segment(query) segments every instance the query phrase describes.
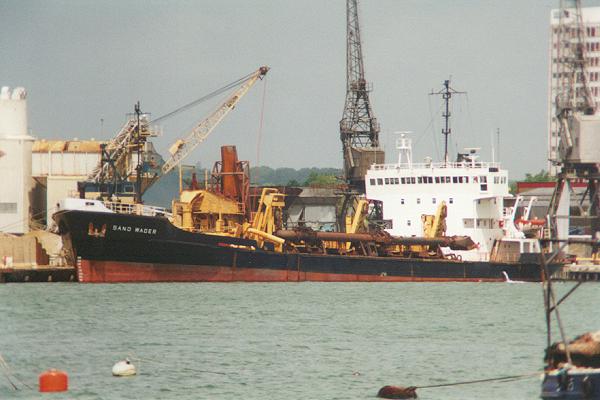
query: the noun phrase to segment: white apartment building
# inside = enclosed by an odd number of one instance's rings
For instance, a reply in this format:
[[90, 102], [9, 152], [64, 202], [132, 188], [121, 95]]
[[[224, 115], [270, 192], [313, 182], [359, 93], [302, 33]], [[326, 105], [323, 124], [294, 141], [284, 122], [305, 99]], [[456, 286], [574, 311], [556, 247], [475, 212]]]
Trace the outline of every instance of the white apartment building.
[[[577, 42], [575, 10], [567, 9], [562, 16], [562, 21], [566, 31], [562, 36], [562, 43], [559, 47], [559, 24], [561, 19], [560, 10], [552, 9], [550, 19], [550, 36], [549, 61], [548, 132], [548, 147], [547, 152], [549, 161], [548, 170], [552, 175], [556, 175], [560, 168], [553, 164], [552, 160], [558, 160], [559, 131], [556, 116], [556, 101], [561, 79], [564, 79], [565, 69], [559, 61], [560, 55], [568, 54], [570, 45], [572, 46]], [[581, 8], [584, 27], [585, 50], [588, 62], [587, 67], [588, 75], [587, 79], [591, 94], [596, 104], [600, 104], [600, 7]], [[577, 77], [575, 83], [576, 97], [580, 97], [582, 93], [582, 82], [581, 77]]]

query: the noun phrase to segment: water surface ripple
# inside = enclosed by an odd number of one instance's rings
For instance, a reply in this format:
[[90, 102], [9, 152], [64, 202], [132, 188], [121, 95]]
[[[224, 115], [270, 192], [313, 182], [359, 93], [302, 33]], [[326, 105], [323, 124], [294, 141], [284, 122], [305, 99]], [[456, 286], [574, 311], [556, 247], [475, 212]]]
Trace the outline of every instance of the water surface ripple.
[[[379, 388], [385, 384], [424, 385], [527, 373], [541, 369], [545, 339], [541, 284], [413, 283], [313, 283], [257, 284], [236, 283], [82, 285], [78, 284], [0, 284], [0, 353], [21, 379], [37, 388], [37, 375], [51, 366], [69, 372], [70, 392], [48, 396], [53, 399], [373, 399]], [[538, 399], [540, 381], [537, 377], [521, 381], [419, 390], [420, 399]], [[561, 311], [569, 336], [600, 328], [600, 315], [596, 307], [600, 286], [589, 284], [576, 292]], [[147, 360], [137, 363], [141, 374], [132, 378], [112, 378], [111, 366], [130, 353]], [[0, 374], [0, 398], [38, 399], [41, 395], [31, 390], [14, 391]], [[558, 284], [558, 291], [565, 293], [572, 284]]]

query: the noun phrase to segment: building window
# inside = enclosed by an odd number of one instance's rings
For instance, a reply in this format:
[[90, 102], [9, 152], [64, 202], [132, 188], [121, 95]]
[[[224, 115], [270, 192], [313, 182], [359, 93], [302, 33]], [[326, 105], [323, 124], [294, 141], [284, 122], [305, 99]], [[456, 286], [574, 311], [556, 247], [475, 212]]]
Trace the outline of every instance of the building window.
[[423, 182], [423, 181], [422, 177], [418, 177], [418, 181], [416, 181], [420, 184], [424, 183]]
[[436, 204], [436, 198], [432, 198], [432, 204]]
[[411, 221], [409, 220], [407, 220], [407, 226], [411, 226]]
[[401, 178], [401, 182], [402, 184], [406, 184], [406, 178], [402, 177], [404, 178]]
[[394, 178], [394, 184], [399, 184], [399, 178]]
[[435, 183], [439, 184], [440, 182], [440, 178], [441, 177], [437, 176], [435, 178]]
[[453, 178], [452, 176], [452, 183], [458, 183], [458, 177], [454, 176]]
[[449, 198], [449, 204], [453, 204], [453, 198]]
[[385, 178], [385, 183], [387, 186], [390, 182], [389, 183], [389, 178]]
[[17, 203], [0, 202], [0, 214], [16, 214], [17, 212]]
[[415, 184], [416, 180], [415, 177], [414, 177], [409, 178], [411, 179], [411, 183], [414, 184]]
[[421, 204], [421, 202], [420, 198], [417, 198], [416, 200], [417, 204]]
[[401, 205], [402, 204], [406, 203], [405, 202], [403, 198], [401, 199], [400, 200]]
[[474, 219], [470, 218], [466, 218], [464, 219], [463, 220], [463, 224], [464, 228], [474, 228]]
[[376, 185], [376, 180], [372, 178], [371, 180], [370, 178], [370, 185]]
[[377, 178], [377, 184], [379, 185], [383, 185], [383, 179], [381, 178]]

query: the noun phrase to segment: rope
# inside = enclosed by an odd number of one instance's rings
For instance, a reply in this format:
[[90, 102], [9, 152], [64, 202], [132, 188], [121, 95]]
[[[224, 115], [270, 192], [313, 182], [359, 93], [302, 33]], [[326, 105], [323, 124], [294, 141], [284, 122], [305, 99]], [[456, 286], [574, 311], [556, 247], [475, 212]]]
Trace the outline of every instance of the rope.
[[532, 373], [517, 375], [499, 377], [483, 379], [442, 384], [427, 385], [419, 386], [415, 386], [416, 389], [418, 389], [444, 387], [473, 384], [479, 383], [488, 382], [498, 381], [502, 383], [506, 382], [510, 382], [535, 376], [538, 376], [541, 372]]
[[19, 390], [18, 386], [11, 380], [11, 378], [18, 381], [22, 385], [27, 388], [30, 389], [34, 389], [29, 385], [16, 376], [12, 372], [9, 366], [1, 355], [0, 356], [0, 367], [2, 367], [2, 371], [8, 381], [14, 390]]
[[[439, 114], [442, 110], [444, 106], [442, 103], [434, 115], [431, 106], [431, 101], [429, 100], [429, 104], [430, 120], [426, 127], [422, 130], [421, 131], [422, 133], [417, 137], [415, 141], [415, 145], [419, 143], [422, 138], [425, 137], [425, 134], [433, 124], [440, 114]], [[436, 134], [435, 129], [434, 127], [432, 132], [434, 135], [434, 143], [436, 147], [436, 152], [437, 150], [437, 143], [435, 142]], [[438, 151], [438, 155], [439, 157], [439, 153]]]
[[[48, 211], [44, 210], [43, 210], [39, 212], [30, 216], [31, 217], [21, 219], [5, 225], [4, 226], [0, 226], [0, 231], [2, 231], [32, 219], [32, 220], [38, 217], [43, 216]], [[51, 214], [52, 213], [58, 208], [54, 207], [50, 209]]]
[[261, 109], [260, 115], [259, 128], [257, 134], [257, 138], [256, 161], [256, 175], [255, 182], [258, 186], [259, 183], [260, 173], [259, 165], [260, 167], [260, 151], [262, 134], [264, 118], [265, 103], [266, 93], [266, 78], [263, 84], [263, 89]]
[[223, 87], [197, 99], [178, 108], [151, 121], [150, 123], [155, 123], [173, 116], [179, 113], [187, 110], [203, 102], [221, 94], [237, 86], [242, 82], [246, 80], [256, 72], [253, 72], [240, 78], [235, 81], [228, 84]]
[[[135, 360], [147, 362], [153, 362], [155, 363], [164, 365], [166, 363], [164, 362], [159, 360], [148, 358], [144, 358], [138, 357], [131, 353], [128, 355], [131, 360]], [[226, 373], [217, 371], [203, 370], [191, 368], [185, 368], [188, 370], [193, 371], [191, 372], [207, 373], [223, 375], [229, 375]]]

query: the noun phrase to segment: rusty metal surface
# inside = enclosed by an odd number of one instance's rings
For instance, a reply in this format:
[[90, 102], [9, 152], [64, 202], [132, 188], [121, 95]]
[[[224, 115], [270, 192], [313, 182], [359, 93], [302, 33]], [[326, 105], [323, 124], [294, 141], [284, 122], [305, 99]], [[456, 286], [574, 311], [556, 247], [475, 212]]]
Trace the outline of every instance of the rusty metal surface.
[[418, 237], [403, 237], [393, 236], [383, 233], [378, 234], [362, 233], [324, 232], [303, 229], [298, 229], [294, 230], [278, 230], [273, 234], [286, 240], [297, 241], [307, 241], [311, 242], [324, 241], [368, 242], [385, 245], [392, 245], [396, 244], [409, 246], [413, 245], [436, 246], [449, 247], [454, 250], [468, 250], [474, 248], [475, 245], [469, 237], [465, 236], [459, 236], [432, 238]]

